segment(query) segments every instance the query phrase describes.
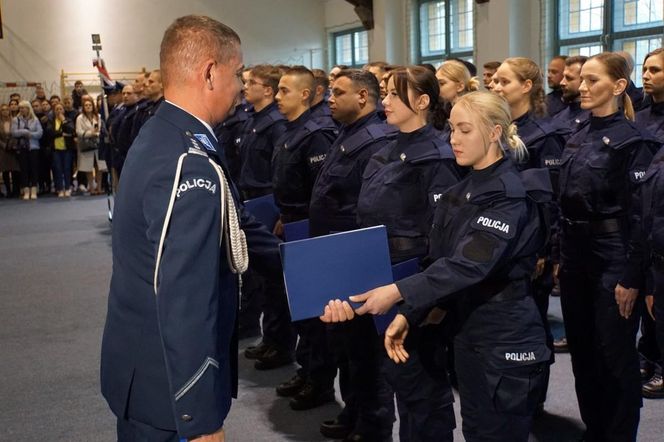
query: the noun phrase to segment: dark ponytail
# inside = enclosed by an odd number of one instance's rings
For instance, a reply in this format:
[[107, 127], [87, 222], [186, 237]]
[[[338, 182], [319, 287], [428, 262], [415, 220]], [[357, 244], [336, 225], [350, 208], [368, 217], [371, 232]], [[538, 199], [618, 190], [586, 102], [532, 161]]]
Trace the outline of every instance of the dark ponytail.
[[439, 130], [444, 130], [447, 126], [450, 113], [452, 105], [440, 97], [438, 99], [434, 100], [432, 104], [429, 109], [429, 113], [428, 118], [430, 124]]

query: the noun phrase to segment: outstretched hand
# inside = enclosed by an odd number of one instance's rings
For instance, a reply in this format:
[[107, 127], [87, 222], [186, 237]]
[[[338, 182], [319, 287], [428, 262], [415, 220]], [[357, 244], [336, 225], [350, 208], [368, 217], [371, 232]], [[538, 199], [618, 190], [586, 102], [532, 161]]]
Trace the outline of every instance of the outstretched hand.
[[349, 297], [350, 301], [355, 302], [362, 303], [364, 304], [355, 310], [355, 311], [359, 316], [367, 313], [374, 314], [384, 314], [388, 312], [393, 305], [402, 300], [401, 294], [395, 284], [390, 284], [388, 285], [379, 287], [371, 290], [359, 295]]
[[325, 308], [323, 315], [319, 317], [322, 322], [329, 323], [335, 323], [348, 321], [354, 319], [355, 313], [350, 305], [347, 301], [343, 301], [336, 299], [338, 300], [331, 300]]
[[405, 316], [398, 313], [387, 329], [385, 335], [384, 343], [388, 356], [396, 363], [405, 363], [409, 356], [404, 346], [405, 340], [409, 330], [409, 325]]

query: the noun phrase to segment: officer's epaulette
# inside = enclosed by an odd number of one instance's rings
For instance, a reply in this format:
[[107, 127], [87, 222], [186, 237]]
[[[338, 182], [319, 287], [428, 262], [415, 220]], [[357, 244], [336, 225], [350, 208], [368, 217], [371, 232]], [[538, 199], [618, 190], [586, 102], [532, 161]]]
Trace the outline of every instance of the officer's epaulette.
[[201, 142], [193, 136], [193, 135], [189, 130], [183, 134], [188, 146], [188, 153], [198, 155], [205, 156], [207, 159], [208, 155], [204, 146], [201, 146]]
[[258, 120], [253, 128], [253, 132], [261, 132], [275, 124], [276, 122], [285, 120], [285, 117], [276, 109], [266, 114], [262, 119]]
[[245, 121], [250, 118], [251, 107], [247, 107], [235, 112], [233, 115], [222, 122], [221, 125], [223, 127], [231, 126]]
[[402, 161], [415, 164], [438, 159], [453, 159], [454, 157], [451, 147], [447, 142], [437, 137], [432, 137], [432, 138], [418, 143], [412, 144], [408, 151], [409, 153], [402, 158]]
[[397, 129], [390, 125], [383, 123], [374, 123], [363, 128], [340, 144], [339, 148], [344, 155], [351, 155], [359, 149], [369, 144], [379, 140], [392, 138], [397, 132]]
[[611, 134], [603, 137], [602, 142], [607, 146], [613, 149], [618, 150], [635, 142], [642, 141], [649, 144], [653, 144], [658, 142], [656, 138], [648, 131], [640, 127], [630, 120], [625, 120], [624, 127], [619, 129], [621, 130], [611, 131]]
[[572, 129], [566, 125], [564, 125], [560, 122], [555, 120], [552, 118], [542, 118], [538, 119], [534, 119], [535, 124], [546, 134], [552, 134], [564, 136], [571, 134]]
[[552, 200], [553, 196], [553, 191], [550, 176], [550, 172], [545, 168], [532, 168], [521, 171], [520, 174], [524, 189], [530, 198], [537, 202], [547, 202]]

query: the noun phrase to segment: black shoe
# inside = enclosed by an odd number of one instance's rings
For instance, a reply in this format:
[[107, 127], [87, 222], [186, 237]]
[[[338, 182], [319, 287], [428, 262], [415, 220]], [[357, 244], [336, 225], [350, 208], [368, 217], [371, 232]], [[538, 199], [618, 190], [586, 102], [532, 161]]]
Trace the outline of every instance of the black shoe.
[[263, 356], [267, 350], [271, 349], [271, 346], [262, 341], [258, 345], [252, 346], [248, 346], [244, 352], [244, 356], [248, 359], [257, 359]]
[[554, 340], [553, 345], [555, 354], [556, 353], [568, 353], [569, 351], [568, 343], [566, 337], [562, 337], [559, 339]]
[[307, 381], [301, 391], [300, 391], [290, 400], [289, 405], [291, 409], [299, 411], [312, 409], [329, 402], [335, 401], [334, 388], [322, 389], [313, 382]]
[[301, 391], [305, 384], [305, 379], [297, 374], [287, 381], [283, 382], [276, 387], [276, 392], [278, 396], [285, 397], [291, 397], [296, 395]]
[[639, 354], [640, 370], [640, 375], [642, 383], [648, 382], [652, 378], [655, 373], [655, 364]]
[[339, 420], [339, 418], [334, 418], [336, 419], [323, 421], [320, 426], [320, 431], [322, 435], [328, 438], [335, 439], [344, 439], [348, 437], [351, 433], [352, 427], [346, 423]]
[[271, 346], [261, 357], [257, 358], [254, 365], [255, 369], [260, 370], [268, 370], [280, 367], [291, 364], [294, 361], [291, 355], [285, 352], [281, 351], [276, 348]]
[[664, 381], [661, 374], [655, 373], [649, 381], [642, 386], [642, 394], [644, 398], [653, 399], [660, 399], [664, 398]]

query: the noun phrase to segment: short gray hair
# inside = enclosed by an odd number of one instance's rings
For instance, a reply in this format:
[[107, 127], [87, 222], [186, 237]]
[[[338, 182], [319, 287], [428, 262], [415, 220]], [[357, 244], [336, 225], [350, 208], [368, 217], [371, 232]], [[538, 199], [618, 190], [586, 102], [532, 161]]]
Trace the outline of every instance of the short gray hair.
[[223, 64], [227, 63], [236, 53], [241, 42], [237, 33], [229, 27], [207, 16], [195, 15], [188, 15], [175, 20], [164, 33], [160, 49], [160, 68], [164, 87], [173, 83], [189, 78], [197, 65], [206, 58], [213, 58]]

